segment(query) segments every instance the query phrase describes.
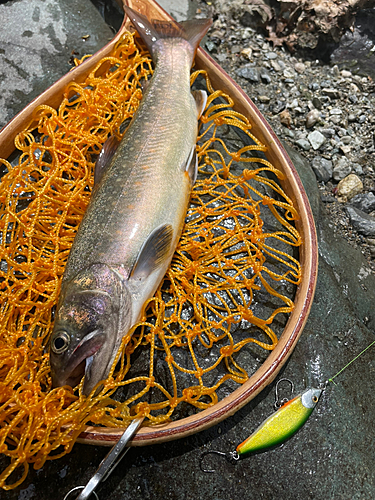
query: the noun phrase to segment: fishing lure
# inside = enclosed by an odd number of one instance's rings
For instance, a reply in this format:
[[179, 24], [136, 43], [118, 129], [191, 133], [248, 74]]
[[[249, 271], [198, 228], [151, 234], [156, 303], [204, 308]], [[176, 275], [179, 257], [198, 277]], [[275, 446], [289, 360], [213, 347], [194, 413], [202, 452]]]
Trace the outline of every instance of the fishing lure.
[[[236, 450], [228, 453], [211, 450], [203, 453], [201, 457], [201, 469], [205, 472], [215, 472], [214, 470], [202, 468], [202, 460], [204, 456], [213, 453], [225, 456], [228, 460], [238, 460], [248, 454], [265, 450], [283, 443], [298, 431], [308, 419], [318, 402], [323, 390], [311, 387], [290, 400], [282, 400], [282, 405], [259, 426], [247, 439], [237, 446]], [[276, 400], [277, 398], [277, 388], [280, 382], [285, 381], [291, 382], [287, 379], [280, 379], [276, 386]]]
[[317, 404], [322, 393], [330, 383], [336, 385], [333, 379], [339, 375], [375, 344], [375, 341], [373, 341], [332, 377], [327, 380], [322, 389], [310, 387], [297, 396], [290, 400], [282, 400], [280, 405], [278, 399], [278, 387], [281, 382], [286, 381], [290, 383], [293, 392], [293, 383], [287, 379], [280, 379], [276, 385], [276, 399], [275, 408], [279, 408], [261, 424], [247, 439], [237, 446], [236, 450], [226, 453], [214, 450], [205, 451], [201, 456], [200, 465], [202, 472], [215, 472], [214, 470], [203, 468], [202, 463], [204, 456], [211, 454], [216, 454], [224, 456], [229, 460], [238, 460], [245, 455], [256, 452], [263, 451], [267, 449], [283, 443], [298, 431], [308, 419]]

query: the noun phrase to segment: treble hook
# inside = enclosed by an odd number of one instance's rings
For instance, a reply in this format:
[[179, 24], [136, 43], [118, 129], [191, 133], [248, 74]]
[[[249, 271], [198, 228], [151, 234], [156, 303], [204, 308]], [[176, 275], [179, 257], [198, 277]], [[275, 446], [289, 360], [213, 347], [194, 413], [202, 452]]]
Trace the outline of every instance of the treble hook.
[[202, 471], [208, 473], [212, 473], [216, 472], [215, 469], [205, 469], [202, 464], [203, 460], [204, 457], [209, 454], [217, 454], [225, 457], [228, 462], [237, 461], [241, 458], [240, 457], [237, 451], [233, 451], [229, 452], [226, 453], [215, 450], [210, 450], [202, 453], [200, 459], [200, 467]]
[[276, 384], [275, 391], [275, 398], [274, 409], [277, 410], [287, 402], [290, 400], [288, 398], [284, 398], [280, 400], [279, 401], [278, 388], [279, 384], [284, 381], [289, 383], [291, 387], [291, 394], [293, 394], [294, 390], [294, 385], [292, 381], [286, 378], [282, 378], [281, 380], [280, 378]]

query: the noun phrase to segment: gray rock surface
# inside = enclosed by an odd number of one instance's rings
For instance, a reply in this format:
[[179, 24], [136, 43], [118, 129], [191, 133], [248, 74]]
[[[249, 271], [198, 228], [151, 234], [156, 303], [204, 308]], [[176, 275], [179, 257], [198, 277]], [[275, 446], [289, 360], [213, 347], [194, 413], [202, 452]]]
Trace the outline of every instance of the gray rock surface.
[[348, 213], [351, 222], [358, 232], [366, 236], [373, 237], [375, 236], [375, 218], [358, 209], [354, 207], [348, 206], [346, 209]]
[[242, 66], [239, 70], [236, 71], [237, 75], [250, 81], [251, 82], [255, 83], [259, 82], [259, 69], [258, 69], [254, 67], [250, 64]]
[[[99, 498], [115, 500], [200, 500], [254, 499], [281, 500], [303, 499], [320, 500], [368, 500], [375, 497], [375, 437], [373, 383], [375, 371], [374, 351], [370, 350], [335, 379], [337, 386], [331, 384], [324, 393], [318, 406], [305, 426], [291, 439], [282, 446], [268, 452], [246, 458], [233, 465], [215, 455], [207, 457], [205, 465], [216, 469], [216, 474], [204, 474], [199, 467], [201, 452], [213, 449], [231, 451], [241, 442], [273, 411], [274, 395], [274, 384], [267, 388], [254, 400], [237, 413], [211, 429], [179, 441], [131, 450], [109, 478], [97, 491]], [[299, 173], [308, 195], [317, 226], [320, 259], [318, 281], [315, 298], [307, 324], [294, 352], [280, 375], [293, 380], [297, 393], [309, 385], [319, 385], [332, 376], [374, 340], [375, 316], [375, 278], [362, 254], [337, 234], [321, 202], [315, 175], [308, 162], [292, 149], [287, 149]], [[104, 448], [77, 444], [69, 455], [55, 461], [47, 462], [38, 472], [31, 469], [27, 480], [14, 491], [0, 492], [0, 498], [15, 500], [62, 498], [73, 487], [86, 483], [95, 471], [108, 450]], [[5, 3], [0, 8], [28, 3], [60, 6], [62, 2], [23, 0]], [[8, 99], [4, 105], [10, 115], [15, 112], [15, 104]], [[62, 67], [56, 71], [57, 77], [65, 72], [65, 54], [60, 60]], [[47, 76], [38, 76], [40, 86], [49, 74], [50, 66], [43, 66]], [[85, 8], [90, 6], [89, 0], [79, 0]], [[16, 45], [12, 50], [13, 58], [17, 55]], [[19, 20], [14, 24], [23, 26]]]
[[350, 174], [351, 170], [351, 166], [350, 163], [346, 157], [340, 157], [336, 162], [333, 169], [333, 176], [334, 180], [339, 181], [340, 181]]
[[323, 134], [317, 130], [314, 131], [308, 134], [308, 139], [314, 150], [316, 150], [320, 148], [324, 143], [326, 139], [325, 138]]
[[370, 192], [368, 193], [362, 193], [355, 196], [351, 201], [351, 205], [363, 211], [364, 212], [369, 213], [375, 210], [375, 197], [374, 193]]
[[312, 167], [318, 181], [328, 182], [332, 177], [333, 167], [332, 161], [326, 159], [320, 156], [316, 156], [313, 160], [312, 163]]
[[72, 56], [79, 57], [96, 52], [114, 36], [112, 31], [89, 1], [77, 0], [14, 0], [0, 3], [0, 16], [2, 27], [0, 34], [0, 128], [4, 125], [29, 102], [71, 69], [70, 60]]

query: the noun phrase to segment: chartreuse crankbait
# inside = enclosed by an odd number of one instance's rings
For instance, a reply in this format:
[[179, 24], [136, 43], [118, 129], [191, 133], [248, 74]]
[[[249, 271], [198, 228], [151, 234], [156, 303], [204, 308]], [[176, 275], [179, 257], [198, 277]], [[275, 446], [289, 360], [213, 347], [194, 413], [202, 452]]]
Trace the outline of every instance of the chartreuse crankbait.
[[[228, 460], [238, 460], [242, 457], [250, 453], [259, 452], [283, 443], [300, 429], [307, 420], [318, 402], [323, 389], [309, 388], [289, 401], [284, 400], [282, 405], [257, 428], [247, 439], [237, 446], [236, 450], [228, 453], [224, 453], [216, 451], [208, 451], [203, 453], [201, 459], [208, 454], [214, 453], [225, 456]], [[204, 469], [201, 461], [201, 469], [205, 472], [214, 472], [214, 470], [208, 469]], [[282, 381], [288, 379], [281, 379], [278, 383]]]
[[351, 365], [355, 361], [374, 345], [375, 341], [373, 341], [332, 377], [328, 379], [322, 389], [314, 388], [310, 387], [297, 396], [290, 400], [282, 400], [280, 405], [278, 401], [278, 386], [282, 381], [286, 381], [290, 383], [293, 391], [293, 383], [287, 379], [280, 379], [276, 385], [276, 400], [275, 407], [279, 408], [259, 426], [247, 439], [237, 446], [236, 450], [226, 453], [214, 450], [207, 451], [202, 454], [200, 465], [203, 472], [215, 472], [214, 470], [202, 468], [202, 460], [205, 455], [214, 453], [224, 456], [229, 460], [238, 460], [245, 455], [256, 452], [263, 451], [267, 449], [283, 443], [300, 429], [307, 420], [316, 406], [323, 391], [329, 383], [336, 385], [333, 380]]

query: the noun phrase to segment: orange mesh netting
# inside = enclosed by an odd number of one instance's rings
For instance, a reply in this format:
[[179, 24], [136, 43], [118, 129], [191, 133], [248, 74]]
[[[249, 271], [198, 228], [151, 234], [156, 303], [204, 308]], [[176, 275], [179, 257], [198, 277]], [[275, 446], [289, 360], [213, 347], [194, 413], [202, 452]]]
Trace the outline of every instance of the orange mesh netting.
[[[232, 110], [233, 101], [221, 91], [214, 91], [204, 71], [194, 72], [192, 81], [205, 83], [209, 96], [198, 139], [199, 176], [193, 190], [185, 228], [170, 269], [154, 297], [149, 300], [142, 321], [132, 329], [133, 336], [123, 343], [109, 377], [96, 397], [87, 398], [81, 394], [81, 384], [76, 390], [66, 387], [52, 390], [47, 346], [64, 266], [78, 226], [89, 201], [96, 157], [108, 136], [120, 133], [120, 125], [134, 114], [141, 98], [140, 79], [150, 77], [152, 70], [150, 56], [128, 32], [115, 47], [111, 56], [103, 59], [83, 84], [71, 83], [66, 90], [59, 111], [43, 105], [35, 110], [33, 122], [14, 140], [20, 155], [18, 165], [12, 167], [5, 159], [0, 162], [8, 169], [0, 184], [0, 287], [1, 299], [0, 322], [0, 452], [10, 457], [9, 465], [0, 476], [0, 486], [7, 490], [21, 483], [26, 476], [29, 462], [39, 469], [47, 459], [57, 458], [70, 451], [78, 435], [89, 422], [105, 426], [123, 427], [139, 414], [146, 415], [149, 425], [167, 421], [182, 401], [201, 410], [216, 403], [220, 397], [248, 378], [248, 366], [240, 361], [250, 345], [262, 352], [273, 349], [277, 342], [274, 325], [277, 319], [293, 309], [293, 301], [283, 293], [290, 284], [297, 285], [301, 278], [300, 264], [288, 249], [301, 245], [301, 239], [292, 222], [299, 217], [291, 201], [276, 182], [283, 176], [262, 154], [267, 148], [250, 133], [251, 125], [245, 117]], [[142, 371], [134, 370], [132, 353], [140, 351], [148, 360]], [[233, 128], [241, 132], [246, 144], [233, 134]], [[121, 396], [121, 402], [111, 398], [116, 389]], [[259, 309], [260, 294], [268, 306]], [[272, 222], [264, 224], [265, 213]]]

